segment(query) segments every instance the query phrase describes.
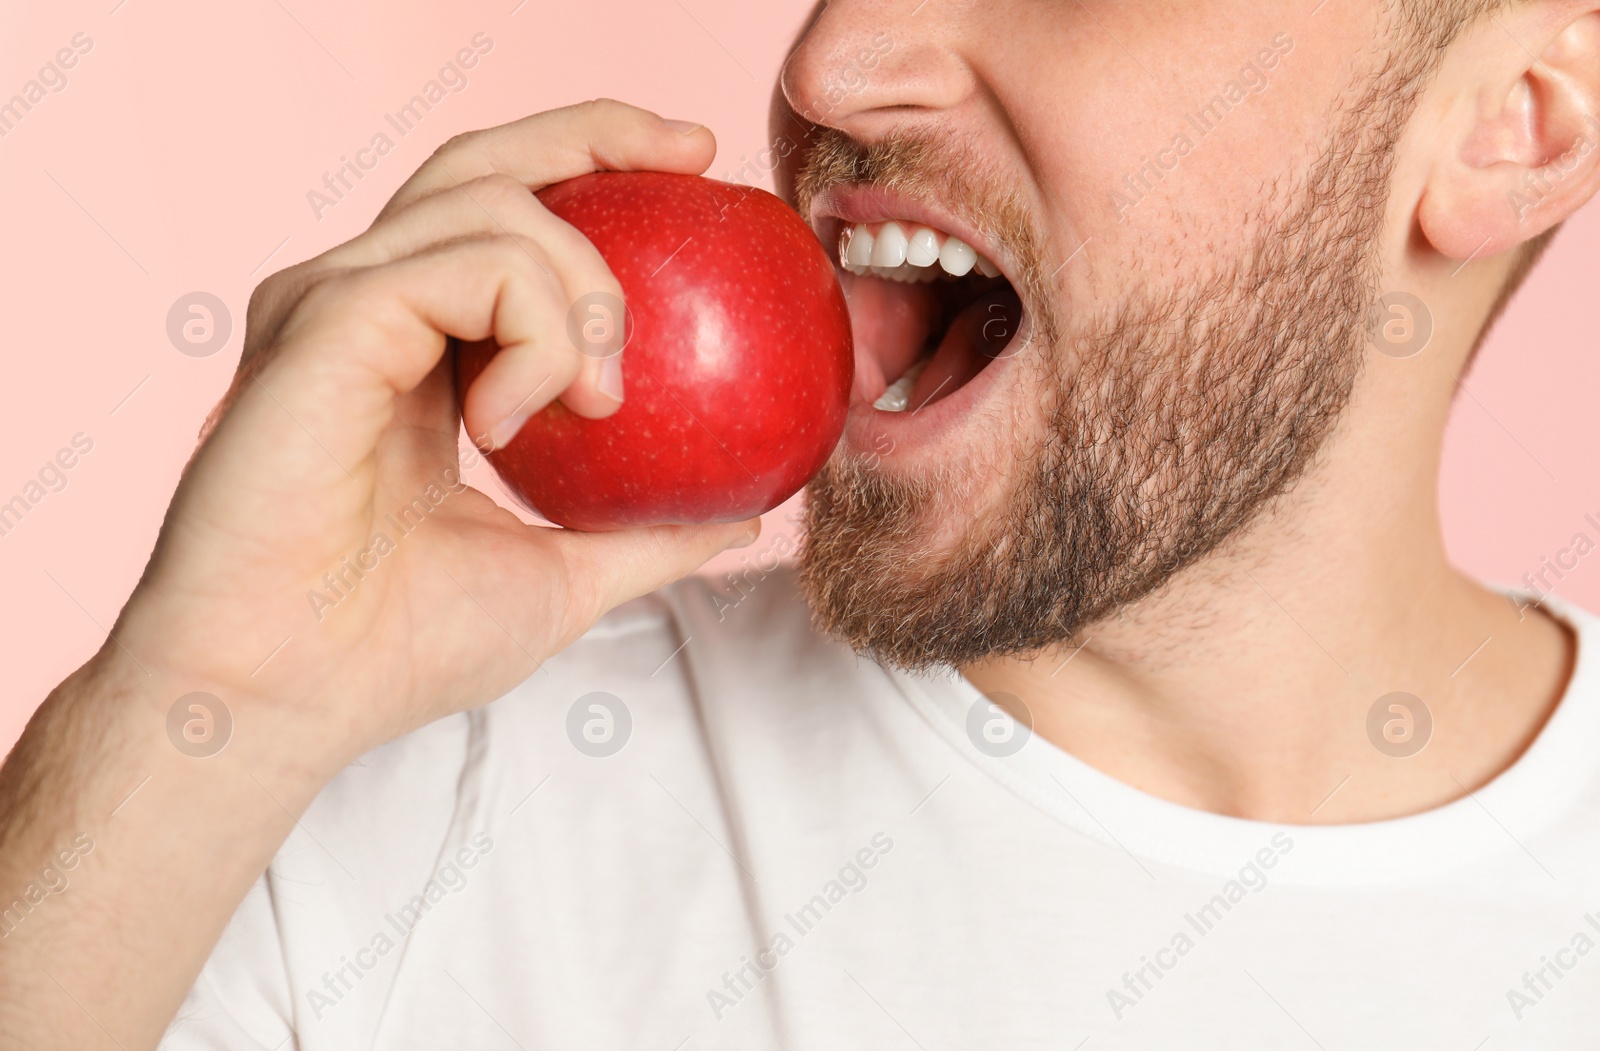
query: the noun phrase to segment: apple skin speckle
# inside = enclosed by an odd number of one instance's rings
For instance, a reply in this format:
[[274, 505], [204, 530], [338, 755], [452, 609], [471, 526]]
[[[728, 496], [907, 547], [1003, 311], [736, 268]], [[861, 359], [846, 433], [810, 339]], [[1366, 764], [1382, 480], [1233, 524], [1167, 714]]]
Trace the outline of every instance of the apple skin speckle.
[[[580, 417], [557, 400], [531, 418], [509, 444], [488, 457], [506, 485], [550, 522], [588, 532], [656, 524], [740, 521], [774, 508], [800, 489], [824, 464], [843, 433], [854, 369], [850, 316], [831, 260], [807, 224], [779, 198], [765, 191], [688, 175], [653, 172], [607, 172], [585, 175], [538, 191], [540, 202], [590, 239], [620, 282], [633, 326], [622, 358], [625, 398], [620, 410], [602, 421]], [[499, 347], [487, 340], [457, 347], [457, 392], [462, 396]]]

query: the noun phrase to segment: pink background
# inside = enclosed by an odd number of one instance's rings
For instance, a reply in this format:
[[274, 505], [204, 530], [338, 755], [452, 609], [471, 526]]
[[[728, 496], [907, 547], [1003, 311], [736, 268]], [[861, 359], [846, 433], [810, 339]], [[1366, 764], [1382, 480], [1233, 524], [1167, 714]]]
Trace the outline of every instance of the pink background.
[[[607, 0], [468, 3], [278, 0], [220, 4], [191, 0], [6, 3], [0, 10], [0, 100], [11, 96], [80, 31], [94, 41], [59, 92], [50, 94], [0, 140], [6, 240], [0, 296], [10, 333], [0, 394], [0, 504], [17, 494], [80, 431], [94, 447], [0, 544], [3, 660], [10, 685], [0, 696], [0, 747], [7, 747], [51, 687], [96, 650], [139, 575], [202, 419], [227, 385], [240, 349], [243, 307], [259, 279], [359, 233], [402, 180], [450, 134], [605, 94], [712, 126], [722, 148], [710, 175], [728, 177], [763, 147], [769, 87], [810, 0]], [[1600, 540], [1586, 513], [1600, 517], [1600, 468], [1594, 459], [1594, 394], [1600, 390], [1600, 298], [1593, 285], [1600, 245], [1600, 211], [1592, 207], [1571, 222], [1484, 352], [1454, 415], [1442, 488], [1450, 547], [1462, 565], [1494, 581], [1517, 582], [1584, 532]], [[337, 205], [316, 218], [305, 194], [385, 126], [384, 121], [480, 31], [495, 41], [460, 93], [451, 94]], [[234, 335], [217, 354], [199, 359], [178, 353], [166, 335], [166, 313], [177, 297], [199, 289], [219, 295], [234, 313]], [[1599, 555], [1567, 574], [1557, 593], [1600, 609]], [[499, 494], [483, 467], [472, 480]]]

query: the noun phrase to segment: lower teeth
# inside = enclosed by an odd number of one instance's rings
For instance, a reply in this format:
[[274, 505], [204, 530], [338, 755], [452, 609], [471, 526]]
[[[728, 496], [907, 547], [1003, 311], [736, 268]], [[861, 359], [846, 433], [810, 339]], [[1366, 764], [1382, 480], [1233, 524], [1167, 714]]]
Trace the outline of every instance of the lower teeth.
[[874, 402], [874, 408], [881, 411], [894, 412], [902, 412], [907, 408], [911, 392], [917, 380], [931, 359], [931, 355], [917, 361]]

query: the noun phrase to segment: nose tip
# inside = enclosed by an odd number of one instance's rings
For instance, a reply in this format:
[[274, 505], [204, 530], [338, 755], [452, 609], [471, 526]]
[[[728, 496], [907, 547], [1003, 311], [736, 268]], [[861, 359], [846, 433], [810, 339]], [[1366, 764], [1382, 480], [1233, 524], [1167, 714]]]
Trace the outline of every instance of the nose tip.
[[956, 55], [938, 44], [936, 20], [926, 14], [914, 37], [901, 25], [888, 30], [867, 4], [836, 0], [821, 10], [780, 71], [779, 85], [791, 109], [807, 121], [865, 137], [878, 130], [873, 125], [886, 125], [916, 112], [947, 109], [959, 103], [970, 89], [969, 75]]
[[867, 97], [873, 74], [883, 75], [883, 59], [893, 48], [892, 39], [881, 34], [879, 42], [842, 48], [842, 41], [819, 41], [814, 30], [791, 55], [780, 71], [780, 82], [784, 95], [794, 112], [812, 123], [836, 127], [848, 121], [853, 114], [871, 108], [873, 101]]
[[802, 119], [815, 122], [811, 116], [810, 107], [805, 102], [803, 95], [795, 86], [796, 77], [795, 70], [803, 49], [797, 46], [789, 55], [780, 69], [778, 86], [783, 100], [791, 111]]

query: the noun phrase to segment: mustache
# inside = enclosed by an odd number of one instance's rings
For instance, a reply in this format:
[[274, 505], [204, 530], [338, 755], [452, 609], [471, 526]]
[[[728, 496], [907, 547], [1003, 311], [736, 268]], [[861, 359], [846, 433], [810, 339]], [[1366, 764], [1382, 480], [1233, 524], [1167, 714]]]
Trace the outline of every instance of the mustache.
[[870, 144], [862, 144], [838, 129], [820, 127], [811, 136], [795, 181], [797, 204], [802, 214], [808, 213], [813, 201], [828, 191], [840, 186], [871, 185], [908, 194], [916, 193], [935, 181], [934, 145], [929, 136], [898, 133]]
[[1021, 193], [1007, 176], [986, 158], [976, 142], [955, 133], [900, 130], [866, 144], [835, 128], [817, 127], [807, 138], [796, 169], [793, 192], [797, 209], [808, 220], [815, 202], [837, 189], [867, 187], [933, 203], [955, 214], [1003, 249], [1010, 261], [1007, 274], [1036, 326], [1036, 334], [1051, 346], [1059, 339], [1061, 328], [1053, 302], [1055, 274], [1044, 266], [1046, 239]]

